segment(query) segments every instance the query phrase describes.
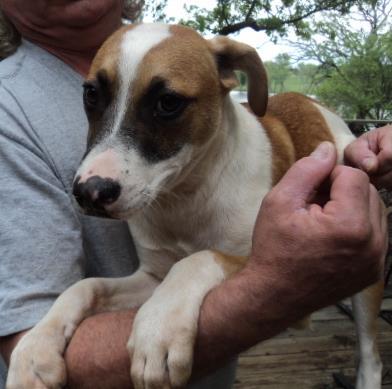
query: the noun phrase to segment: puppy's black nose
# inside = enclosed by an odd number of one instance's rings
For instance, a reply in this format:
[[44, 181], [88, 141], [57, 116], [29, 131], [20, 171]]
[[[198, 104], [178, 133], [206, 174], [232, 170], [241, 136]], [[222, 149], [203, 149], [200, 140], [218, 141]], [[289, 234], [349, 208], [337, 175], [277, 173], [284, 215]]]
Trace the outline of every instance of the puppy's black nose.
[[106, 205], [109, 205], [113, 203], [119, 198], [121, 191], [121, 187], [119, 183], [109, 178], [102, 178], [98, 176], [92, 176], [85, 183], [80, 183], [80, 175], [75, 180], [73, 186], [73, 194], [80, 206], [87, 211], [104, 211]]

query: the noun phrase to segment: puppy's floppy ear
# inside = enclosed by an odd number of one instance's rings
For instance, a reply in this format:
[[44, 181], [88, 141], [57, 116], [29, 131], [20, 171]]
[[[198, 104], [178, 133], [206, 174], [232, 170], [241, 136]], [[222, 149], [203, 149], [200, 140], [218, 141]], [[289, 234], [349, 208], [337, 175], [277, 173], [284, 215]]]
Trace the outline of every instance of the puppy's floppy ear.
[[248, 103], [255, 114], [262, 117], [265, 113], [268, 101], [268, 84], [266, 71], [260, 58], [255, 49], [248, 45], [230, 39], [224, 36], [218, 36], [208, 41], [211, 50], [217, 60], [220, 78], [222, 87], [228, 92], [239, 84], [236, 76], [233, 70], [240, 70], [246, 73], [248, 80]]

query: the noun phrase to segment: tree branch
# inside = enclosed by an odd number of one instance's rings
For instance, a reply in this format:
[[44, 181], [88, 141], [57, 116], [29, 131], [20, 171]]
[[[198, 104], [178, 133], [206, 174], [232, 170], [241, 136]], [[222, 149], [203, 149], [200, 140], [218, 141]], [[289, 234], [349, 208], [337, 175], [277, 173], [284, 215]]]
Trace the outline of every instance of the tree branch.
[[251, 16], [255, 8], [257, 0], [253, 0], [251, 5], [245, 17], [245, 21], [250, 19]]
[[[245, 18], [246, 19], [241, 22], [227, 25], [221, 28], [218, 32], [221, 35], [228, 35], [239, 31], [247, 27], [251, 28], [256, 31], [273, 31], [277, 29], [277, 25], [270, 25], [263, 23], [257, 21], [250, 17], [251, 11], [252, 13], [257, 2], [253, 1], [252, 5]], [[294, 24], [315, 14], [319, 12], [335, 9], [340, 6], [344, 5], [344, 0], [339, 3], [329, 4], [321, 6], [317, 6], [305, 13], [301, 15], [294, 17], [286, 19], [281, 19], [278, 27], [286, 25], [290, 25]]]

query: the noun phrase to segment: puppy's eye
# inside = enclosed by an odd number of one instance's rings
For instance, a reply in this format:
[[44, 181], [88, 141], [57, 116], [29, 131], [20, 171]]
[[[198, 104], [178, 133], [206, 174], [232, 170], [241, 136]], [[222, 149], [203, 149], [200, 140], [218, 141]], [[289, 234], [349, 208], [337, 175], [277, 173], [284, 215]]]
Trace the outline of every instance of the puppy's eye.
[[182, 112], [186, 105], [186, 100], [180, 96], [172, 93], [168, 93], [161, 96], [157, 102], [155, 109], [155, 116], [158, 116], [162, 118], [169, 119], [173, 119], [179, 116]]
[[90, 84], [84, 84], [84, 92], [83, 96], [84, 102], [86, 109], [93, 110], [97, 105], [99, 101], [99, 95], [98, 91], [96, 87]]

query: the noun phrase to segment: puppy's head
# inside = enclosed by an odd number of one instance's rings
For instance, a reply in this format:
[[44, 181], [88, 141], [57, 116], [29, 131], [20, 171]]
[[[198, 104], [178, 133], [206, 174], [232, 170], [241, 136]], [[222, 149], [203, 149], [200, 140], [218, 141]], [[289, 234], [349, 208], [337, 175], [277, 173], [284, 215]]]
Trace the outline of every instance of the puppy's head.
[[182, 174], [203, 151], [219, 130], [224, 98], [236, 84], [234, 69], [241, 69], [248, 73], [250, 82], [249, 102], [254, 111], [261, 116], [264, 112], [267, 100], [266, 78], [263, 66], [255, 51], [248, 46], [220, 37], [208, 42], [193, 30], [183, 27], [158, 24], [143, 24], [122, 28], [109, 38], [96, 55], [84, 86], [84, 103], [89, 122], [88, 149], [76, 176], [74, 184], [74, 194], [81, 206], [88, 210], [120, 218], [128, 218], [136, 211], [153, 202], [161, 192], [168, 191], [181, 180]]

